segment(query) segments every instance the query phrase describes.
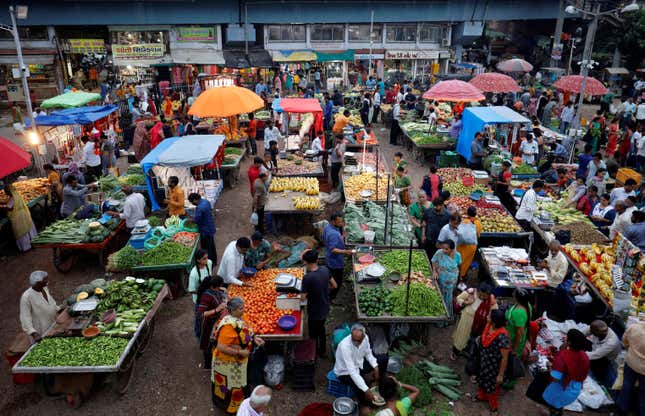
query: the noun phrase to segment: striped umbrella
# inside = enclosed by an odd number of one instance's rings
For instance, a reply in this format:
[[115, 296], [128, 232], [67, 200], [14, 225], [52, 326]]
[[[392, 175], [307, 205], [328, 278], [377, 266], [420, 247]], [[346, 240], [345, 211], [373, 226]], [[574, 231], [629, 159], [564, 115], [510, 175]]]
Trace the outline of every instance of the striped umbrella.
[[458, 102], [471, 102], [484, 100], [485, 98], [482, 92], [475, 86], [460, 80], [449, 80], [445, 81], [440, 81], [423, 94], [423, 98], [432, 100]]
[[[571, 75], [569, 76], [565, 76], [557, 80], [552, 86], [556, 88], [565, 91], [573, 92], [577, 94], [581, 91], [583, 79], [583, 76], [579, 75]], [[608, 90], [599, 80], [588, 76], [587, 79], [585, 89], [585, 94], [597, 96], [606, 94]]]
[[521, 89], [515, 80], [508, 75], [497, 73], [483, 73], [470, 80], [469, 83], [475, 86], [484, 92], [500, 93], [507, 92], [519, 92]]
[[516, 58], [517, 59], [511, 59], [500, 62], [497, 65], [497, 69], [503, 72], [511, 73], [514, 72], [529, 72], [533, 70], [533, 66], [525, 60]]

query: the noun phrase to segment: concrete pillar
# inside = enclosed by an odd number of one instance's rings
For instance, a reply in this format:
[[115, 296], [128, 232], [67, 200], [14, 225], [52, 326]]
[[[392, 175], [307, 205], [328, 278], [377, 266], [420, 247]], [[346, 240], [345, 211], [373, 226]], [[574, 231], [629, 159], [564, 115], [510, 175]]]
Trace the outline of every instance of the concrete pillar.
[[[561, 41], [564, 19], [564, 9], [563, 11], [564, 4], [564, 0], [560, 0], [559, 2], [558, 17], [556, 23], [552, 45], [551, 45], [553, 50], [554, 45], [561, 43]], [[551, 59], [550, 64], [551, 67], [559, 67], [562, 59], [560, 61]]]
[[454, 45], [455, 53], [455, 58], [457, 63], [461, 63], [462, 61], [463, 45], [460, 43]]
[[55, 74], [55, 81], [59, 95], [64, 90], [65, 80], [63, 66], [65, 63], [63, 56], [58, 46], [59, 44], [59, 40], [56, 34], [55, 26], [48, 26], [47, 28], [49, 41], [52, 43], [53, 47], [56, 51], [54, 62]]

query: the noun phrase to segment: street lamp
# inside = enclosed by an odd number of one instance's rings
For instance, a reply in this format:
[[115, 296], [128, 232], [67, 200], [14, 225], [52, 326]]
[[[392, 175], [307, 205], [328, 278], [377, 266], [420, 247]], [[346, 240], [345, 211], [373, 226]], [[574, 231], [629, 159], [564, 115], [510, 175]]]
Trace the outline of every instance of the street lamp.
[[[26, 20], [28, 13], [28, 6], [24, 5], [16, 5], [18, 6], [9, 5], [9, 12], [12, 22], [12, 26], [4, 25], [0, 25], [0, 29], [10, 32], [13, 36], [16, 47], [16, 52], [18, 60], [19, 71], [21, 76], [23, 91], [29, 119], [31, 123], [31, 131], [27, 134], [29, 141], [39, 143], [38, 135], [35, 120], [33, 115], [33, 111], [27, 77], [28, 69], [23, 60], [22, 52], [16, 19]], [[39, 176], [44, 174], [42, 162], [37, 145], [33, 143], [34, 145], [34, 159]]]
[[600, 10], [601, 2], [597, 2], [593, 11], [582, 10], [572, 5], [567, 6], [564, 11], [568, 14], [574, 14], [578, 13], [592, 17], [592, 20], [587, 31], [583, 53], [583, 58], [581, 62], [580, 74], [583, 78], [578, 99], [578, 104], [575, 117], [572, 123], [572, 127], [577, 130], [580, 126], [580, 121], [587, 81], [588, 71], [593, 64], [591, 58], [594, 39], [598, 24], [600, 18], [617, 13], [627, 13], [639, 10], [640, 6], [635, 2], [627, 5], [621, 8], [617, 8], [602, 12]]

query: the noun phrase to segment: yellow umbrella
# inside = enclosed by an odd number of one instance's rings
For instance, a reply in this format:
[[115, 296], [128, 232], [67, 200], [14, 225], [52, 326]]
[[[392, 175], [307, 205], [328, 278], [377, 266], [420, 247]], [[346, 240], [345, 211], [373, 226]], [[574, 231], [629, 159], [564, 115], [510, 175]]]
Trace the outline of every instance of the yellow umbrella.
[[262, 98], [249, 89], [235, 86], [226, 86], [222, 87], [217, 87], [206, 90], [199, 95], [187, 113], [201, 118], [216, 117], [226, 117], [251, 112], [264, 107], [264, 102]]

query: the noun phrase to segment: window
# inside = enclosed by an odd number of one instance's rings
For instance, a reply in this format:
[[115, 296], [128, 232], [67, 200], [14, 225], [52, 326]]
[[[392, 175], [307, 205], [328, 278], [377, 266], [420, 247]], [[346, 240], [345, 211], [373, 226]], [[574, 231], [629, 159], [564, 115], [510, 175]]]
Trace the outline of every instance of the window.
[[387, 24], [386, 40], [389, 42], [415, 42], [417, 33], [417, 24], [393, 25]]
[[123, 31], [121, 32], [111, 32], [111, 39], [113, 44], [126, 45], [153, 43], [164, 43], [164, 34], [160, 31]]
[[323, 41], [340, 42], [344, 41], [344, 25], [334, 25], [320, 24], [311, 25], [311, 41]]
[[440, 43], [442, 34], [442, 27], [438, 25], [432, 25], [424, 23], [421, 23], [419, 33], [419, 41], [426, 43]]
[[[19, 37], [21, 41], [36, 40], [49, 40], [48, 32], [46, 26], [31, 26], [27, 27], [23, 26], [18, 26]], [[9, 39], [13, 40], [13, 35], [10, 31], [0, 30], [0, 39]]]
[[[361, 25], [349, 25], [349, 41], [362, 42], [368, 43], [370, 40], [370, 24], [363, 24]], [[372, 41], [379, 44], [382, 40], [382, 25], [373, 25], [372, 32]]]
[[268, 25], [268, 40], [271, 42], [305, 42], [306, 40], [305, 25]]

